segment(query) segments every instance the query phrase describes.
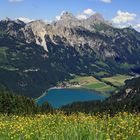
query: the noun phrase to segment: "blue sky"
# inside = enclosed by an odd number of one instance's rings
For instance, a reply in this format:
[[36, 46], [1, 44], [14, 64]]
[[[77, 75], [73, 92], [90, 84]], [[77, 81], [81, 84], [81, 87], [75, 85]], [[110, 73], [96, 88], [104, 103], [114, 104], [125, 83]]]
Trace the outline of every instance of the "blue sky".
[[62, 12], [63, 11], [68, 11], [72, 13], [79, 18], [85, 18], [97, 12], [101, 13], [104, 17], [104, 18], [112, 21], [116, 26], [121, 27], [131, 25], [137, 29], [139, 30], [140, 28], [140, 9], [139, 11], [140, 4], [140, 0], [1, 0], [0, 7], [0, 19], [7, 17], [14, 19], [16, 18], [20, 18], [24, 20], [26, 17], [26, 20], [30, 19], [31, 20], [42, 19], [46, 21], [51, 21], [56, 19], [57, 15], [57, 19]]

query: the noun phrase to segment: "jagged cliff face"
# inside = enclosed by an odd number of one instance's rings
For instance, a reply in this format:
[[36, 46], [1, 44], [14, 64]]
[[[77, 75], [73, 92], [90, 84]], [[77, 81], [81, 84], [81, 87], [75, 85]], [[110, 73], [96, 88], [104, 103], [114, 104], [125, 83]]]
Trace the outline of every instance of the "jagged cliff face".
[[[47, 45], [45, 44], [47, 44], [45, 39], [46, 31], [46, 27], [44, 26], [46, 26], [44, 22], [37, 20], [39, 21], [32, 22], [26, 25], [24, 29], [23, 30], [24, 35], [27, 36], [25, 35], [29, 36], [27, 35], [29, 34], [30, 37], [31, 39], [33, 33], [33, 38], [35, 39], [34, 42], [39, 45], [41, 45], [44, 49], [44, 50], [48, 52]], [[30, 30], [31, 28], [32, 32], [32, 34], [31, 34], [28, 33], [28, 30]], [[29, 42], [30, 44], [30, 41]]]
[[[27, 24], [24, 23], [18, 20], [19, 21], [11, 21], [8, 19], [4, 20], [6, 21], [0, 21], [8, 27], [5, 27], [6, 31], [12, 36], [14, 36], [18, 39], [27, 43], [34, 43], [39, 45], [43, 47], [46, 52], [49, 50], [47, 44], [52, 43], [56, 45], [62, 45], [58, 43], [62, 43], [67, 46], [71, 47], [75, 47], [76, 51], [82, 48], [81, 53], [90, 53], [91, 51], [96, 53], [98, 57], [102, 57], [103, 59], [110, 58], [124, 61], [124, 60], [128, 59], [126, 55], [130, 55], [139, 51], [140, 41], [140, 34], [133, 29], [129, 28], [123, 29], [117, 29], [111, 26], [111, 24], [107, 21], [99, 14], [98, 13], [93, 15], [87, 19], [85, 20], [79, 20], [71, 14], [67, 12], [62, 15], [62, 16], [59, 21], [55, 21], [50, 24], [46, 24], [42, 21], [38, 20], [39, 21], [34, 21]], [[89, 46], [87, 50], [87, 47], [84, 46]]]
[[[37, 79], [41, 82], [38, 88], [38, 92], [44, 90], [47, 84], [46, 88], [56, 84], [58, 81], [63, 80], [70, 77], [74, 74], [78, 75], [80, 74], [84, 74], [97, 76], [99, 72], [105, 72], [106, 74], [101, 76], [109, 75], [119, 73], [123, 73], [140, 72], [140, 33], [139, 33], [130, 27], [129, 28], [119, 29], [115, 28], [99, 14], [95, 14], [88, 18], [84, 20], [80, 20], [75, 17], [70, 13], [66, 12], [61, 16], [60, 20], [47, 24], [40, 20], [34, 21], [27, 24], [19, 20], [12, 21], [14, 20], [7, 19], [0, 21], [0, 48], [4, 47], [4, 51], [2, 50], [3, 56], [7, 56], [5, 63], [1, 60], [5, 59], [5, 57], [0, 60], [2, 70], [10, 70], [6, 67], [13, 66], [20, 78], [29, 80], [28, 84], [26, 81], [28, 80], [19, 80], [22, 82], [15, 82], [19, 89], [29, 89], [26, 87], [31, 87], [29, 83], [33, 85], [38, 85], [38, 81], [34, 84], [35, 80], [34, 80], [35, 75], [37, 75]], [[10, 74], [15, 73], [14, 69]], [[32, 86], [30, 91], [34, 91]], [[31, 76], [33, 72], [34, 76]], [[3, 83], [2, 79], [0, 82]], [[29, 93], [29, 91], [24, 92]]]
[[[28, 43], [35, 43], [43, 47], [46, 52], [49, 50], [47, 44], [51, 43], [59, 45], [63, 44], [69, 47], [75, 47], [76, 50], [80, 51], [81, 54], [95, 52], [98, 57], [102, 57], [104, 59], [109, 58], [124, 61], [128, 61], [128, 59], [127, 55], [131, 55], [130, 56], [134, 53], [139, 52], [140, 40], [140, 34], [133, 29], [129, 28], [123, 29], [117, 29], [111, 26], [111, 24], [107, 21], [99, 14], [98, 13], [93, 15], [87, 19], [85, 20], [79, 20], [71, 14], [67, 12], [62, 15], [62, 16], [59, 20], [46, 25], [45, 23], [39, 20], [38, 21], [34, 21], [25, 25], [23, 22], [17, 21], [19, 22], [16, 21], [12, 23], [11, 22], [7, 20], [4, 24], [8, 23], [7, 26], [7, 30], [9, 34]], [[84, 46], [89, 46], [87, 50], [87, 47]]]

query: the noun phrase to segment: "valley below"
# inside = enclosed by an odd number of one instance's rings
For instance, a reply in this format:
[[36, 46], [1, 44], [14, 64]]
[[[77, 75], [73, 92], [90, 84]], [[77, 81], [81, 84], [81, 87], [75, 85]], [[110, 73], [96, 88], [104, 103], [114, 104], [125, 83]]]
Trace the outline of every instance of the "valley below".
[[[58, 19], [48, 23], [42, 20], [34, 20], [29, 22], [25, 22], [19, 19], [14, 20], [7, 18], [0, 21], [0, 140], [140, 140], [140, 32], [130, 26], [122, 28], [118, 28], [100, 14], [92, 12], [92, 14], [83, 19], [81, 19], [69, 12], [62, 12]], [[118, 16], [126, 15], [130, 13], [118, 11]], [[9, 0], [9, 2], [22, 2], [25, 4], [23, 0]], [[100, 2], [109, 2], [113, 2], [109, 0], [102, 0]], [[133, 13], [129, 15], [136, 17]], [[91, 12], [90, 8], [87, 13]], [[126, 18], [127, 20], [133, 18]]]
[[113, 76], [99, 79], [94, 78], [96, 77], [88, 76], [76, 76], [74, 79], [60, 83], [56, 84], [58, 85], [47, 90], [41, 96], [36, 99], [36, 103], [40, 105], [46, 102], [50, 103], [54, 108], [60, 108], [60, 107], [65, 105], [75, 103], [73, 102], [92, 101], [92, 100], [95, 101], [99, 100], [101, 101], [109, 97], [115, 93], [115, 92], [117, 93], [119, 89], [125, 85], [125, 80], [131, 79], [133, 77], [129, 75], [117, 75]]
[[[4, 86], [16, 93], [31, 98], [37, 98], [47, 89], [57, 86], [63, 87], [82, 88], [93, 90], [100, 92], [108, 93], [114, 91], [117, 87], [122, 85], [123, 80], [128, 79], [127, 75], [130, 75], [134, 76], [140, 73], [140, 33], [131, 27], [122, 28], [122, 29], [112, 26], [109, 22], [105, 20], [101, 14], [97, 13], [84, 20], [79, 20], [73, 14], [66, 12], [61, 15], [61, 19], [48, 24], [40, 20], [33, 21], [28, 23], [18, 20], [13, 20], [8, 18], [0, 21], [0, 85]], [[118, 75], [126, 75], [126, 77], [120, 76]]]
[[64, 105], [70, 104], [75, 102], [84, 101], [90, 101], [103, 100], [107, 97], [105, 96], [94, 91], [94, 92], [92, 91], [80, 89], [68, 89], [64, 88], [66, 89], [52, 89], [43, 94], [43, 96], [42, 96], [37, 99], [36, 98], [36, 103], [40, 105], [41, 105], [46, 102], [47, 102], [54, 108], [59, 108], [63, 106]]

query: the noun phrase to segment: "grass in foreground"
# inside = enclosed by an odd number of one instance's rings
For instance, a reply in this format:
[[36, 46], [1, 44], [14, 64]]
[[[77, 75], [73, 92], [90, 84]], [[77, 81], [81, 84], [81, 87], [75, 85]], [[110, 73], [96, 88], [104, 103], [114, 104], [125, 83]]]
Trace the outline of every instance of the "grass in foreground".
[[70, 116], [66, 116], [62, 114], [48, 115], [37, 115], [33, 117], [31, 116], [13, 116], [15, 115], [8, 116], [4, 115], [0, 115], [0, 139], [3, 140], [8, 140], [12, 139], [17, 140], [139, 140], [140, 138], [140, 114], [119, 113], [114, 116], [115, 117], [111, 117], [108, 115], [104, 115], [101, 117], [100, 115], [92, 116], [83, 114], [79, 114], [79, 115], [74, 114]]

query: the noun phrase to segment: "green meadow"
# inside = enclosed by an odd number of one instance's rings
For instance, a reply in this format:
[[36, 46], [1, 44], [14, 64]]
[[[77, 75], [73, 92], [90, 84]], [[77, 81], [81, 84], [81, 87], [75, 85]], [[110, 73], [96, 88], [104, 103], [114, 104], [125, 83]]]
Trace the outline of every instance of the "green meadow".
[[[74, 79], [67, 81], [66, 80], [66, 85], [70, 84], [69, 85], [68, 89], [69, 88], [83, 88], [89, 90], [94, 90], [98, 92], [107, 94], [112, 92], [118, 89], [115, 87], [119, 87], [118, 88], [124, 85], [125, 81], [126, 80], [131, 78], [131, 76], [127, 75], [114, 75], [116, 76], [107, 77], [99, 79], [94, 78], [96, 77], [90, 76], [75, 76]], [[77, 85], [79, 86], [74, 86]]]

